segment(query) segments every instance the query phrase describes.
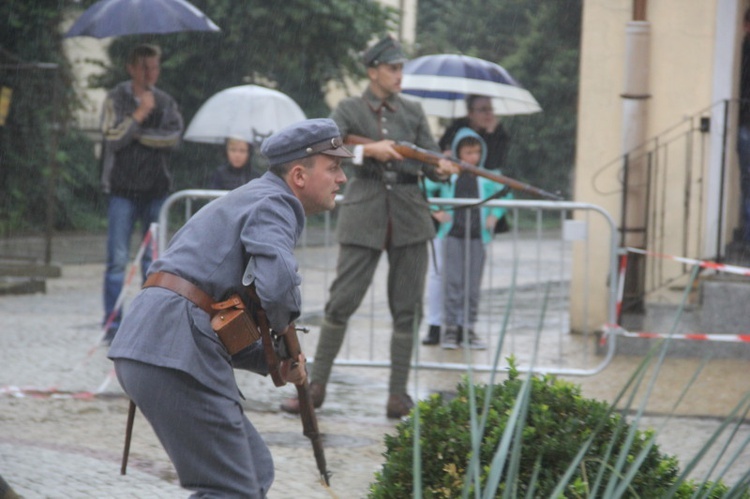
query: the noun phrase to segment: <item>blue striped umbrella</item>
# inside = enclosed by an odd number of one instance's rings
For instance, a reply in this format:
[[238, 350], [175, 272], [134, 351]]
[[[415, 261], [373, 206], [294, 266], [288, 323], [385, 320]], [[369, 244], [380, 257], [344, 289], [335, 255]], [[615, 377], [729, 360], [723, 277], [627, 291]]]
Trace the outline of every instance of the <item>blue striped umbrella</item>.
[[442, 117], [452, 118], [466, 115], [465, 98], [471, 94], [486, 96], [491, 98], [495, 114], [500, 115], [528, 114], [541, 111], [541, 107], [528, 90], [524, 89], [504, 68], [497, 64], [478, 58], [455, 54], [437, 54], [420, 57], [407, 62], [404, 66], [404, 74], [402, 84], [402, 94], [407, 98], [421, 102], [426, 114]]

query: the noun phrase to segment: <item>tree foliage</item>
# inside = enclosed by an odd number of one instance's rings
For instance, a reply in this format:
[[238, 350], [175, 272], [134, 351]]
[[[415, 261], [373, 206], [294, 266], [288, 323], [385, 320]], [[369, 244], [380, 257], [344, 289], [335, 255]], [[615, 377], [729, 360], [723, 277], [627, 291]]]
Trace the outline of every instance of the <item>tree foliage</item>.
[[[0, 235], [12, 231], [45, 228], [46, 222], [48, 192], [52, 194], [54, 218], [52, 222], [58, 227], [73, 224], [78, 212], [92, 209], [95, 196], [79, 203], [81, 210], [71, 210], [69, 205], [58, 201], [62, 198], [78, 198], [95, 179], [94, 158], [88, 140], [66, 125], [78, 103], [71, 84], [70, 65], [62, 55], [61, 40], [57, 33], [62, 17], [59, 0], [39, 0], [32, 2], [10, 0], [0, 3], [0, 65], [0, 85], [12, 89], [12, 96], [5, 125], [0, 128]], [[62, 176], [62, 182], [55, 181]]]
[[[369, 40], [395, 28], [396, 12], [375, 1], [310, 0], [192, 0], [194, 4], [222, 28], [220, 33], [191, 32], [162, 35], [119, 37], [110, 46], [111, 63], [102, 66], [102, 74], [91, 83], [107, 89], [126, 78], [124, 56], [135, 43], [147, 41], [159, 44], [165, 52], [160, 86], [176, 98], [187, 124], [208, 96], [231, 86], [249, 83], [272, 85], [296, 99], [309, 117], [325, 116], [330, 112], [323, 98], [328, 81], [363, 75], [358, 53]], [[6, 125], [0, 128], [0, 233], [44, 226], [47, 182], [55, 164], [59, 173], [54, 192], [55, 228], [95, 228], [97, 215], [103, 218], [102, 199], [98, 185], [98, 165], [90, 142], [70, 125], [74, 109], [79, 105], [72, 87], [68, 62], [62, 55], [60, 27], [64, 12], [74, 5], [83, 10], [95, 2], [88, 0], [75, 4], [61, 0], [7, 0], [0, 3], [0, 62], [5, 65], [18, 62], [47, 62], [59, 64], [59, 70], [0, 70], [0, 84], [13, 88], [13, 97]], [[419, 0], [417, 55], [441, 52], [460, 52], [502, 63], [539, 101], [545, 111], [537, 115], [504, 118], [513, 139], [507, 173], [551, 190], [564, 189], [573, 163], [581, 0], [506, 0], [502, 2], [464, 1], [459, 12], [448, 0]], [[221, 155], [218, 147], [186, 142], [172, 158], [177, 188], [197, 187], [217, 164]]]
[[[220, 33], [187, 32], [164, 35], [135, 35], [116, 38], [110, 46], [110, 63], [101, 62], [102, 73], [90, 83], [107, 89], [128, 78], [124, 62], [127, 53], [135, 43], [150, 42], [161, 45], [164, 55], [159, 86], [176, 98], [187, 124], [206, 99], [220, 90], [245, 83], [257, 83], [274, 86], [297, 101], [309, 117], [325, 116], [330, 112], [323, 98], [327, 82], [362, 73], [358, 53], [370, 39], [386, 32], [395, 21], [395, 12], [374, 1], [322, 0], [313, 2], [305, 0], [193, 0], [194, 4], [222, 28]], [[63, 56], [60, 27], [64, 14], [72, 3], [61, 0], [7, 0], [0, 3], [0, 62], [4, 64], [31, 62], [58, 63], [59, 71], [32, 69], [0, 71], [0, 84], [13, 89], [13, 97], [6, 126], [0, 128], [0, 233], [44, 227], [46, 218], [46, 185], [54, 164], [58, 173], [53, 197], [56, 229], [101, 227], [104, 216], [102, 198], [98, 184], [99, 169], [90, 140], [70, 125], [74, 109], [79, 105], [73, 89], [69, 63]], [[177, 188], [202, 186], [207, 173], [215, 168], [220, 157], [219, 147], [186, 143], [172, 157]], [[95, 0], [83, 0], [76, 8], [82, 10], [93, 4]]]
[[[116, 39], [109, 48], [111, 63], [101, 77], [95, 79], [94, 85], [109, 88], [128, 77], [124, 68], [126, 54], [134, 44], [145, 41], [158, 44], [163, 50], [162, 70], [158, 86], [176, 98], [187, 125], [198, 109], [210, 96], [228, 87], [250, 83], [272, 86], [292, 97], [302, 108], [308, 117], [325, 117], [331, 112], [324, 100], [327, 82], [364, 74], [358, 53], [374, 37], [384, 34], [395, 20], [395, 12], [374, 1], [322, 0], [313, 2], [306, 0], [196, 0], [191, 2], [222, 28], [220, 32], [193, 32], [146, 36], [127, 36]], [[177, 188], [202, 186], [206, 175], [217, 166], [220, 156], [219, 148], [202, 144], [184, 143], [171, 159]]]
[[564, 195], [568, 193], [575, 152], [575, 142], [582, 0], [562, 0], [551, 2], [540, 0], [506, 0], [502, 2], [488, 2], [481, 0], [469, 0], [463, 2], [458, 16], [454, 4], [445, 0], [420, 0], [417, 37], [419, 55], [434, 53], [461, 53], [499, 63], [533, 94], [543, 109], [542, 113], [503, 118], [503, 122], [511, 135], [512, 141], [505, 173], [552, 191], [561, 190]]
[[325, 85], [330, 79], [339, 80], [349, 74], [362, 74], [357, 53], [372, 37], [386, 32], [394, 13], [375, 2], [349, 2], [345, 0], [327, 0], [312, 2], [305, 0], [289, 0], [282, 3], [271, 0], [194, 0], [193, 4], [204, 12], [221, 28], [221, 32], [191, 32], [162, 35], [121, 37], [113, 43], [110, 50], [113, 66], [97, 83], [108, 88], [125, 78], [124, 57], [133, 44], [145, 40], [159, 44], [164, 50], [163, 70], [159, 85], [173, 94], [189, 117], [211, 95], [230, 86], [251, 83], [271, 84], [290, 96], [311, 116], [326, 116], [329, 111], [323, 100]]

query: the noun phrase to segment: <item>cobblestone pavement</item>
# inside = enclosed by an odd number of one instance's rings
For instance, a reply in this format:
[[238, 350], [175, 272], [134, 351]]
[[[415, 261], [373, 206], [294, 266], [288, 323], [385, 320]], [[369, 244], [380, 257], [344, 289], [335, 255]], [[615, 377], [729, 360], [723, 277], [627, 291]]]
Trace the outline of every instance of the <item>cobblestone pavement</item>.
[[[142, 415], [136, 417], [128, 474], [121, 477], [119, 471], [128, 402], [112, 375], [105, 348], [98, 345], [102, 264], [64, 264], [62, 278], [48, 280], [46, 294], [0, 296], [0, 475], [21, 495], [28, 498], [111, 497], [167, 498], [188, 496], [189, 492], [180, 488], [171, 464]], [[247, 398], [245, 406], [249, 417], [267, 441], [273, 455], [277, 474], [269, 498], [345, 498], [364, 497], [383, 460], [383, 436], [393, 432], [396, 423], [384, 417], [388, 370], [383, 368], [341, 367], [334, 370], [325, 407], [317, 411], [329, 468], [333, 473], [330, 490], [319, 484], [309, 441], [302, 435], [299, 419], [276, 411], [280, 401], [294, 392], [292, 387], [275, 388], [269, 379], [237, 371], [238, 384]], [[683, 402], [673, 411], [682, 387], [698, 369], [699, 359], [667, 359], [649, 400], [641, 426], [659, 429], [659, 443], [664, 451], [676, 455], [684, 465], [693, 457], [747, 391], [747, 361], [716, 359], [708, 362]], [[571, 380], [582, 385], [584, 395], [612, 401], [641, 358], [617, 356], [600, 374]], [[452, 390], [462, 373], [446, 371], [420, 371], [413, 376], [418, 397], [434, 392]], [[748, 424], [740, 425], [729, 452], [750, 436]], [[725, 479], [731, 483], [747, 470], [731, 469]], [[316, 307], [322, 305], [322, 298], [307, 290], [305, 294]], [[698, 466], [692, 475], [700, 479], [709, 464]], [[750, 454], [746, 449], [740, 462], [750, 462]], [[433, 351], [423, 347], [424, 355], [438, 355]], [[370, 345], [348, 346], [368, 350]], [[387, 317], [383, 303], [379, 313]], [[310, 340], [304, 350], [311, 352]]]

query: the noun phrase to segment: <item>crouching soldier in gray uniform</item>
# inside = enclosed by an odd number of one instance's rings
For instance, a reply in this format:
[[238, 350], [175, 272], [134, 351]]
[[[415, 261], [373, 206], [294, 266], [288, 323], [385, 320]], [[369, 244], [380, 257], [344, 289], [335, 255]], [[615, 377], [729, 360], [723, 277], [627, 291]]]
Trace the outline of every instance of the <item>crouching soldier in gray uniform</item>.
[[[195, 491], [194, 497], [226, 497], [265, 498], [274, 477], [272, 456], [260, 436], [244, 414], [232, 368], [244, 369], [265, 375], [268, 369], [260, 340], [231, 356], [210, 325], [210, 302], [221, 301], [236, 293], [249, 305], [247, 286], [253, 284], [273, 330], [282, 331], [301, 314], [300, 282], [293, 250], [304, 227], [305, 216], [334, 208], [335, 197], [346, 178], [340, 164], [343, 158], [352, 156], [343, 146], [336, 124], [330, 119], [313, 119], [283, 129], [265, 140], [261, 150], [271, 165], [267, 173], [203, 207], [178, 231], [160, 258], [151, 265], [145, 287], [133, 301], [109, 351], [121, 385], [152, 426], [173, 463], [183, 487]], [[304, 360], [300, 355], [298, 368], [289, 368], [286, 380], [300, 384], [306, 381]]]

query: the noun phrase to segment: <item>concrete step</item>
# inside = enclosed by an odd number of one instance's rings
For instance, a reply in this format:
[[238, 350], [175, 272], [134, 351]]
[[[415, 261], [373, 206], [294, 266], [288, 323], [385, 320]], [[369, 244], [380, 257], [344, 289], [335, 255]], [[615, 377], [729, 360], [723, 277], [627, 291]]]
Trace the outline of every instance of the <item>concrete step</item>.
[[0, 296], [5, 295], [10, 295], [44, 293], [46, 292], [46, 278], [59, 278], [61, 275], [61, 267], [58, 265], [45, 264], [29, 258], [0, 257]]
[[730, 334], [750, 334], [750, 277], [725, 274], [718, 274], [702, 280], [700, 288], [700, 326], [705, 332]]
[[[688, 305], [681, 311], [679, 305], [662, 303], [647, 303], [644, 314], [624, 314], [620, 324], [629, 332], [642, 333], [657, 333], [661, 335], [676, 334], [706, 334], [709, 340], [685, 339], [669, 339], [667, 354], [672, 357], [703, 357], [707, 355], [720, 358], [733, 358], [750, 359], [750, 343], [738, 341], [726, 341], [710, 340], [711, 335], [750, 335], [750, 278], [724, 274], [713, 275], [700, 280], [697, 303]], [[665, 341], [658, 338], [642, 338], [618, 337], [616, 353], [626, 355], [643, 355], [651, 348]]]

